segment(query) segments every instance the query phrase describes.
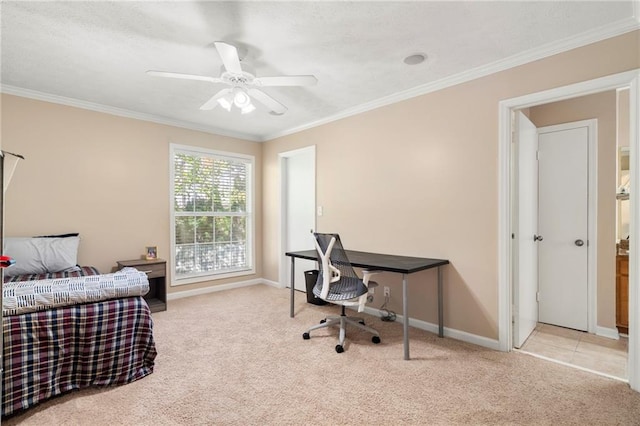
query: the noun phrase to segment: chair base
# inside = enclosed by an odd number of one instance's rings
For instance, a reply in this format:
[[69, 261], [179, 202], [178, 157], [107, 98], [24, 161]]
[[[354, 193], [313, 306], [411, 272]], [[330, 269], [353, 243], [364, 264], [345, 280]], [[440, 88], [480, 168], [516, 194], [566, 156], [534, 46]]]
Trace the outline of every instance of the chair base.
[[363, 317], [350, 317], [346, 315], [344, 306], [343, 305], [341, 315], [337, 316], [328, 316], [318, 324], [311, 327], [302, 335], [304, 339], [310, 339], [310, 332], [318, 329], [337, 325], [340, 327], [339, 338], [339, 342], [336, 346], [336, 352], [340, 353], [344, 352], [344, 343], [346, 335], [346, 330], [347, 324], [353, 326], [369, 333], [373, 334], [372, 342], [376, 344], [380, 343], [380, 337], [378, 331], [365, 325]]

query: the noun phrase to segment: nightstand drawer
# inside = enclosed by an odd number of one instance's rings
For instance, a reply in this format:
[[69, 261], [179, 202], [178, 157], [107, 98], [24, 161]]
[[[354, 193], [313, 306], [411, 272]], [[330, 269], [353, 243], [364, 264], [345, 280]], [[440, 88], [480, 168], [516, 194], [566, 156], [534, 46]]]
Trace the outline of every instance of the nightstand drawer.
[[159, 259], [154, 261], [136, 260], [118, 261], [118, 270], [127, 267], [132, 267], [146, 273], [149, 278], [166, 277], [166, 261]]
[[135, 268], [147, 274], [148, 278], [152, 278], [163, 277], [166, 275], [165, 267], [165, 263], [158, 263], [160, 264], [140, 265], [135, 266]]

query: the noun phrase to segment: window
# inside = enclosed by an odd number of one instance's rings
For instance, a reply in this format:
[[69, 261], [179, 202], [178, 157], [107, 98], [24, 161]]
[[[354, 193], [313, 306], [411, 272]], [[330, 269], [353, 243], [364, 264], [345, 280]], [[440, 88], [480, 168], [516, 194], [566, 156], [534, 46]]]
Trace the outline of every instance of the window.
[[216, 278], [253, 273], [253, 176], [254, 158], [250, 156], [218, 152], [209, 150], [171, 144], [172, 224], [172, 267], [174, 284], [183, 284]]

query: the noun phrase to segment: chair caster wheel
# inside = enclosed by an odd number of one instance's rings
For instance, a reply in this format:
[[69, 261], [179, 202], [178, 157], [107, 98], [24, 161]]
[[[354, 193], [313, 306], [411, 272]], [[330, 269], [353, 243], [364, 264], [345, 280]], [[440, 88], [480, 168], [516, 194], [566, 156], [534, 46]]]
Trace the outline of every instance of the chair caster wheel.
[[309, 340], [310, 338], [310, 334], [308, 332], [304, 332], [306, 333], [303, 333], [303, 339], [305, 340]]
[[326, 319], [322, 319], [320, 322], [320, 324], [322, 324], [326, 322]]
[[373, 336], [372, 338], [372, 342], [375, 344], [379, 344], [381, 341], [379, 336]]
[[343, 353], [344, 351], [344, 349], [342, 345], [336, 345], [336, 347], [335, 348], [337, 353]]

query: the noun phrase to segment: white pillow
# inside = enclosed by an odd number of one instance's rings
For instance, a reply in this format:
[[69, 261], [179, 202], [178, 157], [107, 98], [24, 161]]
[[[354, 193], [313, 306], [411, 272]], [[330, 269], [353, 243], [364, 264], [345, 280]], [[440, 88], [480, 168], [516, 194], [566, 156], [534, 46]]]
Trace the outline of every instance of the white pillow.
[[51, 272], [58, 272], [76, 266], [77, 262], [77, 254], [80, 238], [76, 237], [54, 238], [40, 238], [36, 237], [32, 238], [27, 237], [21, 238], [12, 237], [4, 239], [4, 254], [14, 259], [15, 264], [5, 269], [5, 276], [13, 276], [23, 274], [39, 274]]

